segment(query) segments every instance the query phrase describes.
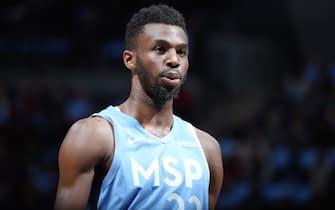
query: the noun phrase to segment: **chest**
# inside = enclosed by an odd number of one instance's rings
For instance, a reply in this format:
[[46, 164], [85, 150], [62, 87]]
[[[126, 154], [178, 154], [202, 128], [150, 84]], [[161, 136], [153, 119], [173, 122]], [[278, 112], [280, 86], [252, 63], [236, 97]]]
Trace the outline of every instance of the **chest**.
[[199, 147], [195, 140], [190, 138], [184, 139], [169, 139], [164, 142], [159, 142], [153, 139], [142, 137], [132, 138], [134, 137], [128, 135], [124, 137], [122, 143], [116, 146], [116, 162], [114, 162], [119, 170], [128, 174], [128, 179], [129, 184], [139, 187], [143, 186], [149, 183], [152, 186], [160, 186], [177, 187], [181, 186], [189, 188], [193, 187], [194, 183], [202, 179], [206, 178], [206, 164], [204, 160]]

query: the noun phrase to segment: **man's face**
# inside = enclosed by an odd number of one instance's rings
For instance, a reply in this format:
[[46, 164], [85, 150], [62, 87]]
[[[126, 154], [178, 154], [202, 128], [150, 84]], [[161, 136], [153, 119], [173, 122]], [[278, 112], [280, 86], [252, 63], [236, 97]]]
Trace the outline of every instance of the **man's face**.
[[174, 98], [178, 95], [180, 88], [184, 81], [185, 81], [189, 64], [188, 61], [188, 39], [186, 34], [182, 28], [176, 26], [161, 24], [147, 24], [144, 28], [144, 32], [140, 34], [137, 40], [136, 55], [136, 71], [140, 82], [144, 90], [149, 97], [151, 97], [155, 104], [162, 105]]

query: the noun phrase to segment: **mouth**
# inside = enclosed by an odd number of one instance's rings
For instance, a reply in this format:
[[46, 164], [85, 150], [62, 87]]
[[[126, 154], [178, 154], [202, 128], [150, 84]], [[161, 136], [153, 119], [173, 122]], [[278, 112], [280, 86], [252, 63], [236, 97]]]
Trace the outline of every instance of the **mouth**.
[[179, 71], [175, 70], [170, 70], [165, 72], [164, 71], [161, 75], [160, 74], [163, 85], [164, 85], [171, 88], [178, 86], [180, 84], [182, 77], [181, 73]]
[[179, 80], [181, 79], [181, 75], [178, 71], [172, 70], [174, 71], [169, 71], [162, 75], [162, 77], [165, 77], [171, 80], [179, 79]]
[[182, 77], [181, 73], [177, 70], [168, 70], [166, 71], [165, 71], [160, 74], [162, 85], [169, 89], [172, 89], [179, 86], [181, 82]]

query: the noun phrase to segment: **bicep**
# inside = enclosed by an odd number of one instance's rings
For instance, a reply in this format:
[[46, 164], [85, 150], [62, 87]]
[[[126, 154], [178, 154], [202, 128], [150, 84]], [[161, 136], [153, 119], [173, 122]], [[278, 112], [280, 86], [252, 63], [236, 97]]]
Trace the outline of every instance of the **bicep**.
[[220, 193], [223, 182], [223, 164], [221, 152], [221, 148], [217, 140], [208, 134], [198, 129], [196, 129], [197, 135], [199, 139], [205, 154], [208, 164], [210, 172], [209, 195], [209, 209], [215, 209], [216, 204], [218, 197]]
[[93, 167], [80, 161], [82, 155], [75, 152], [73, 153], [73, 149], [67, 147], [72, 147], [71, 143], [67, 143], [62, 145], [59, 154], [59, 177], [57, 193], [56, 202], [56, 209], [69, 209], [70, 206], [72, 210], [73, 209], [84, 209], [88, 199], [90, 191], [90, 189], [94, 174]]
[[221, 150], [218, 144], [215, 143], [213, 147], [211, 148], [210, 153], [211, 154], [209, 158], [208, 159], [210, 171], [210, 178], [209, 197], [210, 209], [214, 209], [218, 198], [221, 191], [221, 186], [222, 188], [224, 174], [223, 163], [221, 154]]
[[94, 168], [102, 158], [103, 150], [104, 146], [100, 144], [99, 138], [97, 133], [93, 131], [89, 123], [81, 123], [72, 126], [65, 137], [60, 148], [58, 160], [59, 176], [55, 205], [55, 209], [59, 210], [72, 209], [85, 209], [90, 193], [92, 183], [94, 176]]
[[[63, 175], [60, 175], [57, 192], [55, 207], [55, 209], [59, 210], [72, 209], [85, 209], [86, 207], [90, 192], [92, 180], [93, 178], [93, 171], [89, 171], [84, 173], [80, 173], [72, 177], [73, 178], [68, 178]], [[66, 184], [70, 182], [72, 184]]]

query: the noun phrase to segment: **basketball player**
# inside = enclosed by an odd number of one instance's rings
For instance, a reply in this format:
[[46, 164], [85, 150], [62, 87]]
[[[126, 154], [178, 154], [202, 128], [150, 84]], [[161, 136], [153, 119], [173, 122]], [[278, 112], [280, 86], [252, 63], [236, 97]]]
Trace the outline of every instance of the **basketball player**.
[[126, 48], [123, 53], [123, 60], [126, 67], [131, 73], [131, 88], [129, 96], [125, 101], [117, 106], [108, 106], [103, 110], [85, 119], [80, 119], [71, 126], [62, 143], [59, 153], [59, 180], [55, 205], [55, 209], [62, 210], [86, 209], [94, 180], [102, 173], [97, 208], [102, 210], [133, 209], [155, 210], [214, 209], [223, 183], [223, 163], [218, 142], [210, 135], [178, 117], [173, 113], [173, 100], [178, 94], [180, 88], [185, 80], [189, 66], [188, 59], [189, 47], [186, 27], [183, 15], [173, 8], [166, 5], [153, 5], [147, 8], [143, 8], [134, 14], [127, 25], [126, 36]]

